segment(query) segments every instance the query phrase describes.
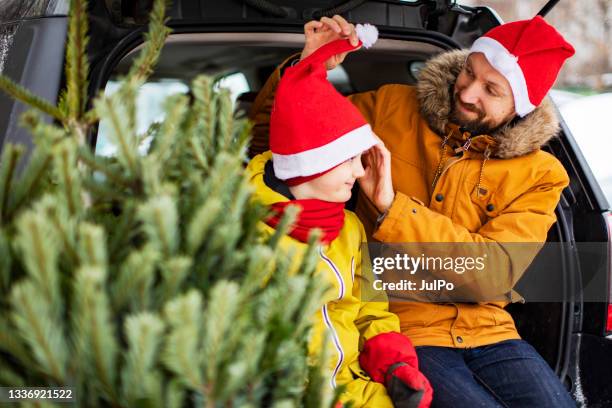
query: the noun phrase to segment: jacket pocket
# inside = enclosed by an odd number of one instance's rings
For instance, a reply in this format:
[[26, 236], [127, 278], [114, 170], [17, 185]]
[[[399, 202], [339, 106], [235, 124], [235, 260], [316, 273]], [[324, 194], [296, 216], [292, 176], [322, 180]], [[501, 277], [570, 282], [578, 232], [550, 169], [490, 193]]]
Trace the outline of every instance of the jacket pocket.
[[371, 378], [369, 376], [366, 372], [366, 371], [361, 368], [358, 360], [356, 359], [348, 365], [349, 370], [351, 373], [354, 379], [362, 379], [366, 381], [371, 381]]
[[483, 184], [475, 184], [472, 189], [470, 197], [472, 204], [480, 219], [482, 226], [490, 219], [495, 217], [499, 214], [500, 206], [497, 195], [495, 193], [491, 188]]
[[411, 329], [424, 327], [433, 320], [435, 313], [431, 310], [436, 305], [432, 303], [412, 302], [404, 301], [396, 301], [390, 303], [390, 311], [398, 316], [400, 321], [400, 331], [405, 332], [410, 331]]
[[492, 314], [495, 321], [496, 326], [502, 326], [510, 324], [514, 326], [514, 322], [511, 315], [502, 307], [500, 307], [495, 304], [488, 305], [490, 309], [490, 313]]

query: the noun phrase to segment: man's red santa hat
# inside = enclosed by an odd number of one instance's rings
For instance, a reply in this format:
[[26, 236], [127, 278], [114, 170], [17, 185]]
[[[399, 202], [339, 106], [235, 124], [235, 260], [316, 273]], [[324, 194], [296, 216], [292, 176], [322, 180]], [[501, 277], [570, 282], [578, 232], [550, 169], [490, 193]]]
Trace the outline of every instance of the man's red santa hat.
[[541, 16], [537, 16], [532, 19], [513, 22], [501, 25], [492, 29], [474, 42], [469, 52], [480, 52], [484, 54], [490, 64], [508, 80], [512, 89], [517, 114], [522, 117], [534, 110], [541, 102], [552, 86], [565, 60], [574, 54], [574, 49], [552, 25], [548, 24]]
[[336, 40], [321, 47], [294, 66], [286, 69], [277, 89], [270, 119], [270, 148], [272, 152], [275, 176], [289, 184], [295, 185], [319, 176], [347, 160], [370, 148], [378, 142], [370, 126], [355, 106], [345, 97], [339, 93], [327, 79], [326, 61], [332, 56], [356, 49], [362, 45], [367, 48], [374, 44], [378, 36], [376, 28], [368, 24], [363, 25], [357, 24], [356, 29], [359, 40], [358, 46], [351, 45], [348, 39]]

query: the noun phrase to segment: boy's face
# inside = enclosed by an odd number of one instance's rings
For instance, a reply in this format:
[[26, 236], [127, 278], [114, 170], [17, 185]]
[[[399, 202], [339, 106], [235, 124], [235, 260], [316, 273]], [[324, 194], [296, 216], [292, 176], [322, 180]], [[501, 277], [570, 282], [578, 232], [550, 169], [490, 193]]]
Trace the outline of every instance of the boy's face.
[[363, 176], [365, 172], [361, 162], [361, 153], [339, 165], [330, 171], [312, 180], [294, 187], [289, 187], [293, 195], [298, 199], [318, 199], [330, 202], [345, 202], [349, 200], [351, 196], [351, 191], [356, 179]]

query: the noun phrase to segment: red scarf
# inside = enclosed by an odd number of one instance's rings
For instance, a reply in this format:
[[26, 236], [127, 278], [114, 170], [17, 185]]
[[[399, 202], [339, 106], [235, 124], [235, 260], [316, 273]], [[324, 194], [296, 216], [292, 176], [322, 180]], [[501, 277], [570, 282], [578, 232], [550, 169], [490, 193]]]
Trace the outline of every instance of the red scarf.
[[293, 225], [293, 229], [289, 233], [290, 236], [302, 242], [307, 243], [309, 234], [312, 229], [317, 228], [322, 231], [321, 243], [327, 244], [334, 240], [338, 235], [344, 224], [344, 203], [339, 203], [329, 202], [317, 199], [303, 199], [283, 202], [278, 202], [271, 205], [274, 214], [267, 219], [266, 223], [274, 228], [278, 225], [288, 205], [298, 205], [301, 209], [296, 221]]

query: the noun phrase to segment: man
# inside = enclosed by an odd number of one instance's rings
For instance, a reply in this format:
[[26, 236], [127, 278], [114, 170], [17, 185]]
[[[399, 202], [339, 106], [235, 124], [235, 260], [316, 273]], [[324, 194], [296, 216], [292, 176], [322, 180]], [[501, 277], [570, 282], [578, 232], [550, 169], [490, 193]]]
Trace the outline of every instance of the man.
[[[495, 28], [476, 41], [470, 50], [444, 53], [429, 61], [420, 74], [417, 86], [389, 85], [350, 97], [389, 151], [369, 154], [365, 160], [366, 176], [361, 179], [356, 212], [364, 224], [368, 237], [385, 243], [438, 242], [482, 243], [495, 246], [506, 267], [493, 270], [482, 276], [483, 285], [503, 293], [509, 293], [533, 257], [506, 255], [504, 243], [543, 243], [555, 219], [554, 210], [569, 179], [557, 158], [539, 149], [559, 131], [555, 113], [545, 98], [563, 63], [575, 51], [558, 32], [540, 17], [529, 20], [509, 23]], [[400, 318], [401, 330], [417, 347], [420, 368], [432, 385], [435, 393], [432, 406], [451, 407], [494, 406], [526, 407], [531, 406], [567, 407], [576, 405], [547, 364], [530, 345], [520, 339], [511, 316], [504, 308], [508, 302], [490, 300], [470, 303], [394, 302], [389, 306]], [[346, 38], [355, 43], [354, 27], [339, 16], [305, 24], [306, 41], [301, 59], [332, 39]], [[257, 143], [264, 139], [274, 89], [284, 66], [293, 63], [290, 58], [274, 73], [258, 96], [251, 111]], [[329, 70], [343, 61], [344, 54], [326, 61]]]

